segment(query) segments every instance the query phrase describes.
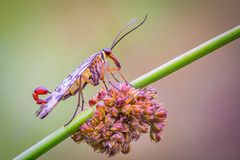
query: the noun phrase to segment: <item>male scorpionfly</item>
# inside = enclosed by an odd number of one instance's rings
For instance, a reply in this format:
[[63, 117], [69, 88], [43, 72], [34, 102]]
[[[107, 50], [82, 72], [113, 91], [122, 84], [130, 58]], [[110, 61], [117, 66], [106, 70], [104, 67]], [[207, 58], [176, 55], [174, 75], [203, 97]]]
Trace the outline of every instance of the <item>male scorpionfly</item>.
[[[94, 86], [98, 86], [101, 79], [107, 90], [107, 87], [104, 78], [107, 77], [108, 83], [114, 86], [109, 80], [107, 73], [111, 74], [115, 80], [117, 80], [112, 73], [117, 71], [123, 79], [127, 82], [126, 80], [120, 72], [121, 66], [119, 61], [117, 60], [112, 51], [118, 42], [131, 32], [135, 30], [145, 22], [147, 18], [147, 14], [142, 22], [119, 38], [120, 34], [129, 26], [136, 22], [132, 22], [126, 25], [118, 34], [114, 40], [110, 48], [104, 48], [103, 50], [92, 55], [78, 66], [69, 76], [62, 81], [62, 82], [52, 93], [47, 89], [43, 86], [37, 87], [32, 95], [37, 104], [41, 107], [37, 110], [36, 115], [42, 119], [48, 115], [56, 106], [60, 100], [64, 100], [78, 93], [78, 100], [76, 109], [72, 117], [69, 122], [64, 125], [69, 124], [76, 115], [77, 111], [80, 106], [80, 98], [81, 100], [81, 106], [83, 111], [84, 100], [82, 91], [88, 83]], [[116, 67], [111, 68], [108, 63], [106, 58], [110, 58], [115, 63]], [[44, 95], [50, 93], [50, 95], [45, 99], [39, 99], [38, 95]]]

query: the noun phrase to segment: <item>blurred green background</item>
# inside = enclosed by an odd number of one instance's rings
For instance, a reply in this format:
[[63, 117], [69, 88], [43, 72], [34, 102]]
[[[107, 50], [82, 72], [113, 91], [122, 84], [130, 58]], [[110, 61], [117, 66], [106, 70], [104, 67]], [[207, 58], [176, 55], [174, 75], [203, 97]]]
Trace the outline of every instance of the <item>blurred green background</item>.
[[[11, 159], [61, 126], [70, 118], [75, 108], [77, 98], [73, 97], [60, 103], [56, 109], [43, 121], [33, 116], [38, 107], [34, 103], [31, 94], [36, 86], [43, 85], [52, 90], [85, 59], [95, 52], [109, 46], [119, 30], [133, 18], [142, 19], [147, 12], [148, 18], [146, 23], [116, 46], [114, 53], [122, 63], [122, 71], [130, 81], [215, 36], [239, 24], [240, 20], [239, 1], [226, 0], [222, 1], [179, 1], [97, 1], [93, 2], [81, 1], [1, 1], [0, 6], [0, 70], [1, 74], [0, 85], [1, 92], [0, 101], [1, 108], [0, 113], [1, 124], [0, 135], [0, 159]], [[163, 133], [163, 140], [157, 144], [150, 142], [149, 135], [145, 135], [138, 141], [132, 143], [132, 151], [126, 155], [119, 154], [112, 159], [202, 159], [240, 159], [240, 127], [239, 123], [240, 107], [239, 99], [240, 95], [240, 41], [236, 40], [211, 54], [153, 84], [158, 90], [159, 99], [167, 106], [168, 113], [167, 124]], [[109, 159], [104, 155], [94, 153], [92, 149], [85, 144], [76, 145], [70, 138], [62, 143], [38, 159]], [[89, 86], [83, 91], [88, 98], [95, 94], [97, 89]]]

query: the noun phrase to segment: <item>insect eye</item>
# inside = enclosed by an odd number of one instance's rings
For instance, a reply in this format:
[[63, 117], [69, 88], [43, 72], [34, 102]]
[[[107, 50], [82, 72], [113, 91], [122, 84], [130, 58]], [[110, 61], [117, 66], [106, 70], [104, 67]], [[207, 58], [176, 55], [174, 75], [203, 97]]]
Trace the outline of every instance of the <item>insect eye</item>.
[[109, 55], [111, 51], [109, 50], [111, 49], [105, 48], [102, 50], [108, 55]]

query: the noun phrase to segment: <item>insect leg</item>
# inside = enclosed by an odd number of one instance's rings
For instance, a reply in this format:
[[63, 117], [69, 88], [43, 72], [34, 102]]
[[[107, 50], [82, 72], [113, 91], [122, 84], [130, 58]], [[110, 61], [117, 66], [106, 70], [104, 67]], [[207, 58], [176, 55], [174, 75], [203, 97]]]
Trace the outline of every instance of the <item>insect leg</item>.
[[[97, 74], [99, 78], [103, 83], [107, 91], [108, 92], [109, 92], [108, 88], [104, 79], [105, 75], [106, 72], [104, 67], [104, 63], [101, 63], [97, 66], [100, 67], [100, 68], [101, 69], [97, 68], [95, 69]], [[100, 73], [99, 72], [100, 69]]]
[[84, 103], [85, 103], [84, 99], [84, 95], [83, 94], [82, 89], [80, 89], [80, 92], [79, 92], [81, 96], [82, 100], [81, 98], [82, 102], [82, 106], [81, 111], [83, 111], [84, 107]]
[[102, 81], [107, 91], [108, 92], [109, 92], [108, 88], [104, 79]]
[[66, 126], [73, 120], [77, 113], [80, 106], [80, 93], [79, 91], [78, 97], [78, 101], [77, 106], [73, 115], [71, 118], [64, 126]]
[[117, 70], [119, 74], [124, 80], [126, 84], [130, 84], [123, 75], [120, 71], [121, 70]]
[[121, 90], [119, 89], [117, 89], [119, 88], [115, 86], [109, 79], [108, 74], [106, 74], [107, 79], [109, 84], [119, 91]]
[[[107, 61], [104, 65], [104, 69], [106, 73], [106, 77], [108, 81], [109, 84], [113, 86], [113, 87], [119, 91], [120, 91], [110, 80], [108, 75], [107, 68], [109, 67], [107, 63]], [[111, 71], [110, 72], [111, 74]]]
[[108, 66], [107, 65], [107, 69], [110, 73], [113, 72], [117, 71], [122, 78], [124, 80], [126, 84], [130, 84], [123, 75], [120, 71], [120, 69], [118, 68], [112, 67], [112, 68]]
[[112, 76], [116, 82], [120, 83], [120, 82], [110, 70], [111, 77]]
[[[80, 99], [80, 94], [82, 94], [81, 82], [81, 78], [82, 78], [80, 75], [79, 82], [79, 88], [80, 86], [79, 90], [80, 90], [78, 94], [78, 99], [76, 108], [74, 113], [71, 118], [64, 126], [66, 126], [73, 120], [77, 113], [80, 106], [80, 101], [81, 97]], [[82, 101], [83, 103], [83, 100]], [[83, 106], [82, 107], [83, 109]]]
[[[120, 81], [116, 78], [114, 74], [111, 70], [107, 69], [110, 73], [113, 78], [116, 82], [120, 83]], [[109, 68], [108, 64], [107, 66], [106, 64], [106, 68]]]

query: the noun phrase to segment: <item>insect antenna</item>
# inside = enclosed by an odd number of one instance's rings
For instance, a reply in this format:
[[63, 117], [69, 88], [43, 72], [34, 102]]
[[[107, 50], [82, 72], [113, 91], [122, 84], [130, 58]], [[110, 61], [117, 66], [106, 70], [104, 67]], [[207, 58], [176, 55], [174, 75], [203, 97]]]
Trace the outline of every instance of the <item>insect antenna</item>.
[[125, 26], [121, 29], [115, 38], [110, 48], [112, 50], [113, 47], [118, 38], [123, 31], [131, 25], [135, 23], [136, 23], [136, 19], [132, 19], [131, 22], [130, 22]]
[[110, 48], [111, 51], [116, 45], [117, 44], [127, 35], [138, 28], [139, 27], [145, 22], [147, 18], [147, 13], [143, 21], [135, 27], [123, 35], [122, 37], [118, 39], [118, 38], [123, 31], [128, 27], [136, 22], [135, 20], [133, 21], [132, 21], [125, 26], [118, 34], [114, 40]]

